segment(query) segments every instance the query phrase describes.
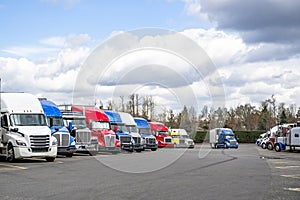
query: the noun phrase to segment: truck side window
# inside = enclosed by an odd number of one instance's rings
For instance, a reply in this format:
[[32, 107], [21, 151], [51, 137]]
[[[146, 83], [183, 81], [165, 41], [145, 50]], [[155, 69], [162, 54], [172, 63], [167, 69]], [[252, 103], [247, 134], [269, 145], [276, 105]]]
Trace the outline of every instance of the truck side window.
[[5, 115], [1, 116], [1, 127], [6, 128], [8, 128], [8, 122], [7, 117], [8, 116]]
[[299, 134], [295, 134], [295, 137], [299, 137]]

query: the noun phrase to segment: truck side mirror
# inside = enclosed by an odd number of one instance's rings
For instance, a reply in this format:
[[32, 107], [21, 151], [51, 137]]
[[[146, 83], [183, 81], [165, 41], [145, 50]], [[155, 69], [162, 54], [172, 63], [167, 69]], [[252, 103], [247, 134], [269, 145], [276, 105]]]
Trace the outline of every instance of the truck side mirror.
[[49, 119], [50, 125], [51, 128], [53, 125], [53, 118], [51, 118]]
[[68, 124], [68, 128], [70, 132], [71, 132], [73, 128], [72, 123], [73, 122], [69, 122]]
[[18, 128], [11, 128], [10, 131], [14, 132], [18, 132]]

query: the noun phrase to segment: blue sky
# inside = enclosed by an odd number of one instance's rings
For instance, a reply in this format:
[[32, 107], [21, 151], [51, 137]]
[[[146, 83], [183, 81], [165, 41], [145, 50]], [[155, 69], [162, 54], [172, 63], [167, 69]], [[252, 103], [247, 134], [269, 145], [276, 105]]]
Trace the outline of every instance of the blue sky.
[[2, 48], [6, 48], [15, 45], [30, 45], [37, 44], [37, 41], [46, 38], [56, 36], [63, 36], [71, 34], [81, 34], [88, 33], [92, 38], [105, 39], [114, 31], [128, 30], [146, 27], [159, 27], [179, 31], [189, 28], [193, 26], [193, 17], [188, 16], [184, 13], [185, 3], [180, 1], [170, 1], [148, 0], [144, 1], [138, 0], [124, 1], [120, 0], [106, 1], [93, 1], [89, 0], [75, 1], [61, 1], [35, 0], [25, 1], [9, 0], [11, 1], [2, 0], [0, 3], [0, 15], [2, 30], [0, 33], [0, 37], [3, 38], [0, 43]]
[[[189, 74], [189, 68], [183, 70], [184, 62], [163, 52], [137, 52], [118, 59], [113, 63], [114, 68], [108, 70], [104, 80], [109, 80], [101, 85], [98, 77], [89, 76], [86, 84], [94, 83], [100, 91], [93, 96], [84, 99], [96, 99], [106, 103], [110, 101], [114, 92], [118, 89], [119, 95], [127, 95], [124, 88], [136, 88], [132, 92], [137, 91], [142, 95], [153, 95], [163, 108], [171, 108], [177, 110], [182, 108], [182, 102], [178, 102], [175, 91], [185, 91], [186, 87], [192, 89], [199, 105], [212, 105], [211, 94], [215, 92], [224, 91], [227, 106], [235, 106], [246, 103], [258, 105], [263, 101], [269, 98], [274, 94], [278, 103], [300, 106], [300, 86], [299, 82], [300, 72], [300, 22], [300, 1], [288, 0], [284, 1], [254, 0], [220, 0], [216, 1], [206, 0], [132, 0], [128, 1], [116, 0], [105, 1], [87, 0], [30, 0], [26, 1], [8, 0], [0, 0], [0, 76], [2, 80], [2, 89], [6, 91], [22, 91], [49, 98], [59, 103], [72, 103], [72, 94], [78, 75], [81, 71], [81, 67], [97, 47], [116, 35], [121, 35], [134, 29], [142, 29], [148, 27], [154, 27], [177, 32], [192, 40], [204, 50], [218, 69], [196, 81], [193, 74], [185, 78], [190, 80], [178, 85], [178, 80], [169, 79], [170, 89], [157, 84], [151, 85], [151, 80], [157, 80], [157, 73], [162, 77], [169, 78], [168, 68], [180, 78], [182, 72]], [[155, 44], [163, 44], [164, 39], [168, 41], [167, 37], [149, 39], [146, 35], [138, 40], [128, 37], [135, 46], [143, 46], [145, 41]], [[164, 71], [152, 73], [156, 66], [169, 66]], [[214, 81], [216, 77], [222, 78], [222, 88], [217, 88]], [[145, 73], [140, 73], [146, 62], [148, 67]], [[140, 70], [131, 70], [132, 65], [141, 66]], [[131, 78], [120, 83], [116, 82], [125, 77]], [[115, 51], [109, 50], [106, 55], [113, 55]], [[179, 45], [180, 41], [173, 40], [174, 46]], [[106, 67], [99, 64], [104, 60], [99, 60], [97, 66]], [[110, 81], [113, 76], [117, 81]], [[138, 81], [131, 77], [139, 77]], [[143, 84], [141, 80], [149, 80]]]

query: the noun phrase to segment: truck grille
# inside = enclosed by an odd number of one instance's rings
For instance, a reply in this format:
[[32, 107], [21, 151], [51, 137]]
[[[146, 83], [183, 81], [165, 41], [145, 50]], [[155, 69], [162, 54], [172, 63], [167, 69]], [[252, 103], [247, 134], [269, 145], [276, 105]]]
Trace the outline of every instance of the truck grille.
[[184, 139], [180, 139], [179, 142], [179, 144], [185, 144], [185, 140]]
[[67, 147], [69, 146], [70, 136], [69, 134], [65, 133], [56, 133], [52, 135], [57, 139], [58, 147]]
[[115, 135], [105, 135], [104, 138], [105, 142], [105, 146], [108, 147], [115, 147], [116, 137]]
[[172, 143], [172, 139], [170, 138], [165, 138], [165, 143]]
[[155, 138], [146, 138], [146, 144], [155, 144]]
[[50, 139], [49, 135], [31, 135], [30, 137], [29, 135], [31, 146], [32, 152], [47, 152], [49, 147]]
[[230, 141], [230, 145], [236, 145], [236, 141]]
[[131, 137], [129, 136], [120, 136], [120, 140], [121, 144], [126, 143], [130, 143], [131, 141]]
[[133, 138], [135, 142], [135, 144], [140, 144], [141, 142], [141, 138], [139, 137], [133, 137]]
[[85, 144], [90, 143], [91, 139], [91, 133], [88, 131], [76, 131], [76, 143], [81, 144]]

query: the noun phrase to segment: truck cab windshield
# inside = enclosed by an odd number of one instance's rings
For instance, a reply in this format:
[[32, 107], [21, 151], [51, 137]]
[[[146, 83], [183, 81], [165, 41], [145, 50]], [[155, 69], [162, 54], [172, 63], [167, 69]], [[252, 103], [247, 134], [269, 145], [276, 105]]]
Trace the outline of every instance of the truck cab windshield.
[[234, 136], [235, 135], [226, 135], [225, 138], [228, 139], [235, 139]]
[[128, 125], [126, 126], [128, 131], [129, 132], [131, 133], [132, 132], [138, 132], [138, 130], [136, 126], [132, 125]]
[[82, 129], [87, 128], [86, 120], [83, 117], [82, 119], [74, 118], [76, 119], [72, 118], [64, 118], [64, 125], [67, 127], [70, 122], [72, 122], [72, 126], [78, 128], [78, 129]]
[[10, 117], [10, 122], [12, 126], [47, 126], [47, 123], [44, 115], [42, 114], [11, 114]]
[[170, 134], [166, 131], [157, 131], [158, 136], [159, 135], [164, 135], [162, 134], [168, 135]]
[[52, 119], [52, 124], [51, 125], [54, 126], [64, 126], [64, 122], [62, 118], [59, 117], [47, 117], [47, 122], [50, 126], [50, 118]]
[[139, 133], [142, 134], [151, 134], [151, 130], [148, 128], [139, 128]]
[[97, 121], [91, 121], [91, 128], [94, 129], [105, 129], [109, 130], [110, 129], [110, 125], [109, 122]]

